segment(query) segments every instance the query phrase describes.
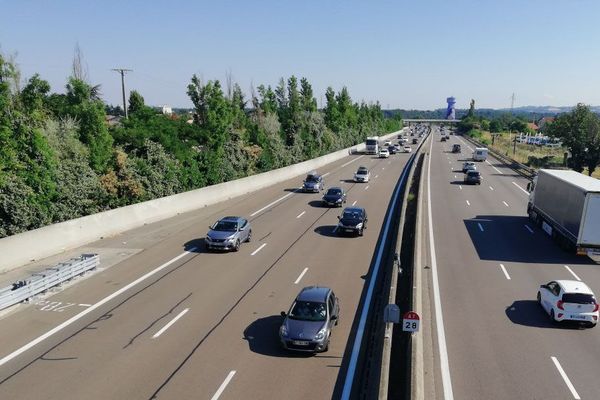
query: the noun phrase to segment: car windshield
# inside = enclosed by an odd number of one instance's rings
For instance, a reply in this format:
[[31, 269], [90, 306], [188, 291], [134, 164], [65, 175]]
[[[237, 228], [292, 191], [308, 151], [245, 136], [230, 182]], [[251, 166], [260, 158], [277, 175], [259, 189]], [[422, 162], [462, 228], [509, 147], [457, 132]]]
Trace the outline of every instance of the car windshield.
[[217, 231], [229, 231], [233, 232], [237, 231], [237, 223], [233, 221], [225, 221], [221, 220], [216, 223], [211, 229]]
[[352, 212], [348, 211], [346, 212], [344, 212], [342, 218], [345, 219], [356, 219], [360, 218], [360, 213], [356, 211]]
[[316, 182], [318, 181], [318, 177], [314, 175], [308, 175], [306, 179], [307, 182]]
[[597, 302], [596, 301], [593, 295], [589, 294], [579, 293], [565, 293], [562, 297], [562, 301], [566, 303], [583, 304], [594, 304]]
[[477, 171], [468, 171], [468, 173], [466, 173], [470, 176], [474, 176], [475, 177], [479, 176], [480, 173]]
[[327, 195], [340, 195], [342, 193], [341, 189], [333, 189], [333, 188], [328, 190]]
[[373, 145], [377, 144], [377, 141], [372, 139], [368, 139], [367, 141], [366, 139], [366, 145]]
[[325, 321], [327, 316], [326, 305], [325, 303], [320, 302], [300, 301], [296, 301], [291, 310], [289, 314], [289, 318], [296, 320], [311, 321]]
[[369, 171], [365, 168], [359, 168], [357, 172], [357, 174], [367, 174], [368, 172]]

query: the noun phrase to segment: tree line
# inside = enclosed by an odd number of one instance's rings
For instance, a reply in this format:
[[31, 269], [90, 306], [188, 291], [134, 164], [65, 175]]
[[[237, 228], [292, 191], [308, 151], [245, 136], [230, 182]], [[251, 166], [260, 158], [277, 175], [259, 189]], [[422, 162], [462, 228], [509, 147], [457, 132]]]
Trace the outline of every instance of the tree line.
[[306, 78], [282, 78], [276, 86], [258, 85], [247, 98], [238, 84], [228, 79], [225, 89], [218, 80], [203, 81], [194, 75], [189, 82], [187, 93], [193, 105], [192, 123], [188, 123], [187, 115], [163, 115], [146, 105], [140, 92], [130, 91], [128, 106], [129, 118], [114, 126], [107, 125], [106, 105], [102, 100], [99, 86], [90, 84], [81, 70], [81, 62], [74, 62], [73, 74], [67, 80], [65, 93], [52, 93], [49, 83], [36, 74], [22, 83], [19, 69], [13, 61], [0, 54], [0, 237], [6, 236], [102, 211], [223, 182], [282, 167], [360, 143], [368, 136], [399, 130], [403, 124], [400, 118], [384, 118], [380, 105], [353, 101], [346, 87], [337, 92], [328, 87], [324, 109], [318, 109], [311, 84]]

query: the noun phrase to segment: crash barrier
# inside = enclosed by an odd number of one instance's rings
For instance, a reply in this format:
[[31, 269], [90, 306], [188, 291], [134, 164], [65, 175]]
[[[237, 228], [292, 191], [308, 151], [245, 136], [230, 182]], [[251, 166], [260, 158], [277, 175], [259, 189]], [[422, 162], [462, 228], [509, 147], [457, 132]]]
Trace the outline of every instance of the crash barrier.
[[[170, 218], [182, 213], [189, 212], [259, 190], [304, 174], [355, 153], [363, 151], [366, 145], [363, 143], [307, 161], [270, 171], [227, 182], [131, 205], [51, 225], [0, 239], [0, 273], [19, 267], [33, 261], [69, 250], [103, 238], [112, 236], [141, 226]], [[379, 137], [383, 140], [396, 137], [402, 130]]]
[[67, 261], [33, 274], [28, 278], [15, 282], [11, 285], [0, 289], [0, 310], [27, 300], [38, 294], [46, 292], [50, 288], [57, 286], [99, 266], [99, 255], [95, 254], [83, 254], [79, 257], [73, 258]]
[[487, 146], [468, 136], [463, 136], [465, 139], [473, 144], [477, 147], [484, 147], [488, 148], [489, 153], [506, 165], [522, 176], [530, 180], [532, 180], [536, 174], [535, 170], [525, 165], [518, 162], [507, 156], [500, 153], [492, 148], [489, 148]]

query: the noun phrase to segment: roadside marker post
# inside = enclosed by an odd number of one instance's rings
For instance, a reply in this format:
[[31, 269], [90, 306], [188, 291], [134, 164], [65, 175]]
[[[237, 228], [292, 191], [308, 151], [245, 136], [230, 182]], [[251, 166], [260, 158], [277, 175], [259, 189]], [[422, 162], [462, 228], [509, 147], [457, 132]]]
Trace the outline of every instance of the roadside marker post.
[[408, 332], [414, 333], [419, 331], [420, 325], [420, 317], [416, 312], [412, 311], [407, 311], [403, 316], [403, 320], [402, 325], [403, 331]]

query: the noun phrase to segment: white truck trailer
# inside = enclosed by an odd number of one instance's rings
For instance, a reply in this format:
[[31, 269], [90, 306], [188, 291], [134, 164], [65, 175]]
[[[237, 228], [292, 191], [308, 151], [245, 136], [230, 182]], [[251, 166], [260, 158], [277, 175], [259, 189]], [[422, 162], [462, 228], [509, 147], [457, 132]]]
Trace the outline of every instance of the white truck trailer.
[[559, 170], [541, 169], [528, 186], [529, 193], [528, 214], [530, 219], [540, 227], [566, 250], [575, 252], [579, 255], [600, 255], [600, 180], [569, 170]]

